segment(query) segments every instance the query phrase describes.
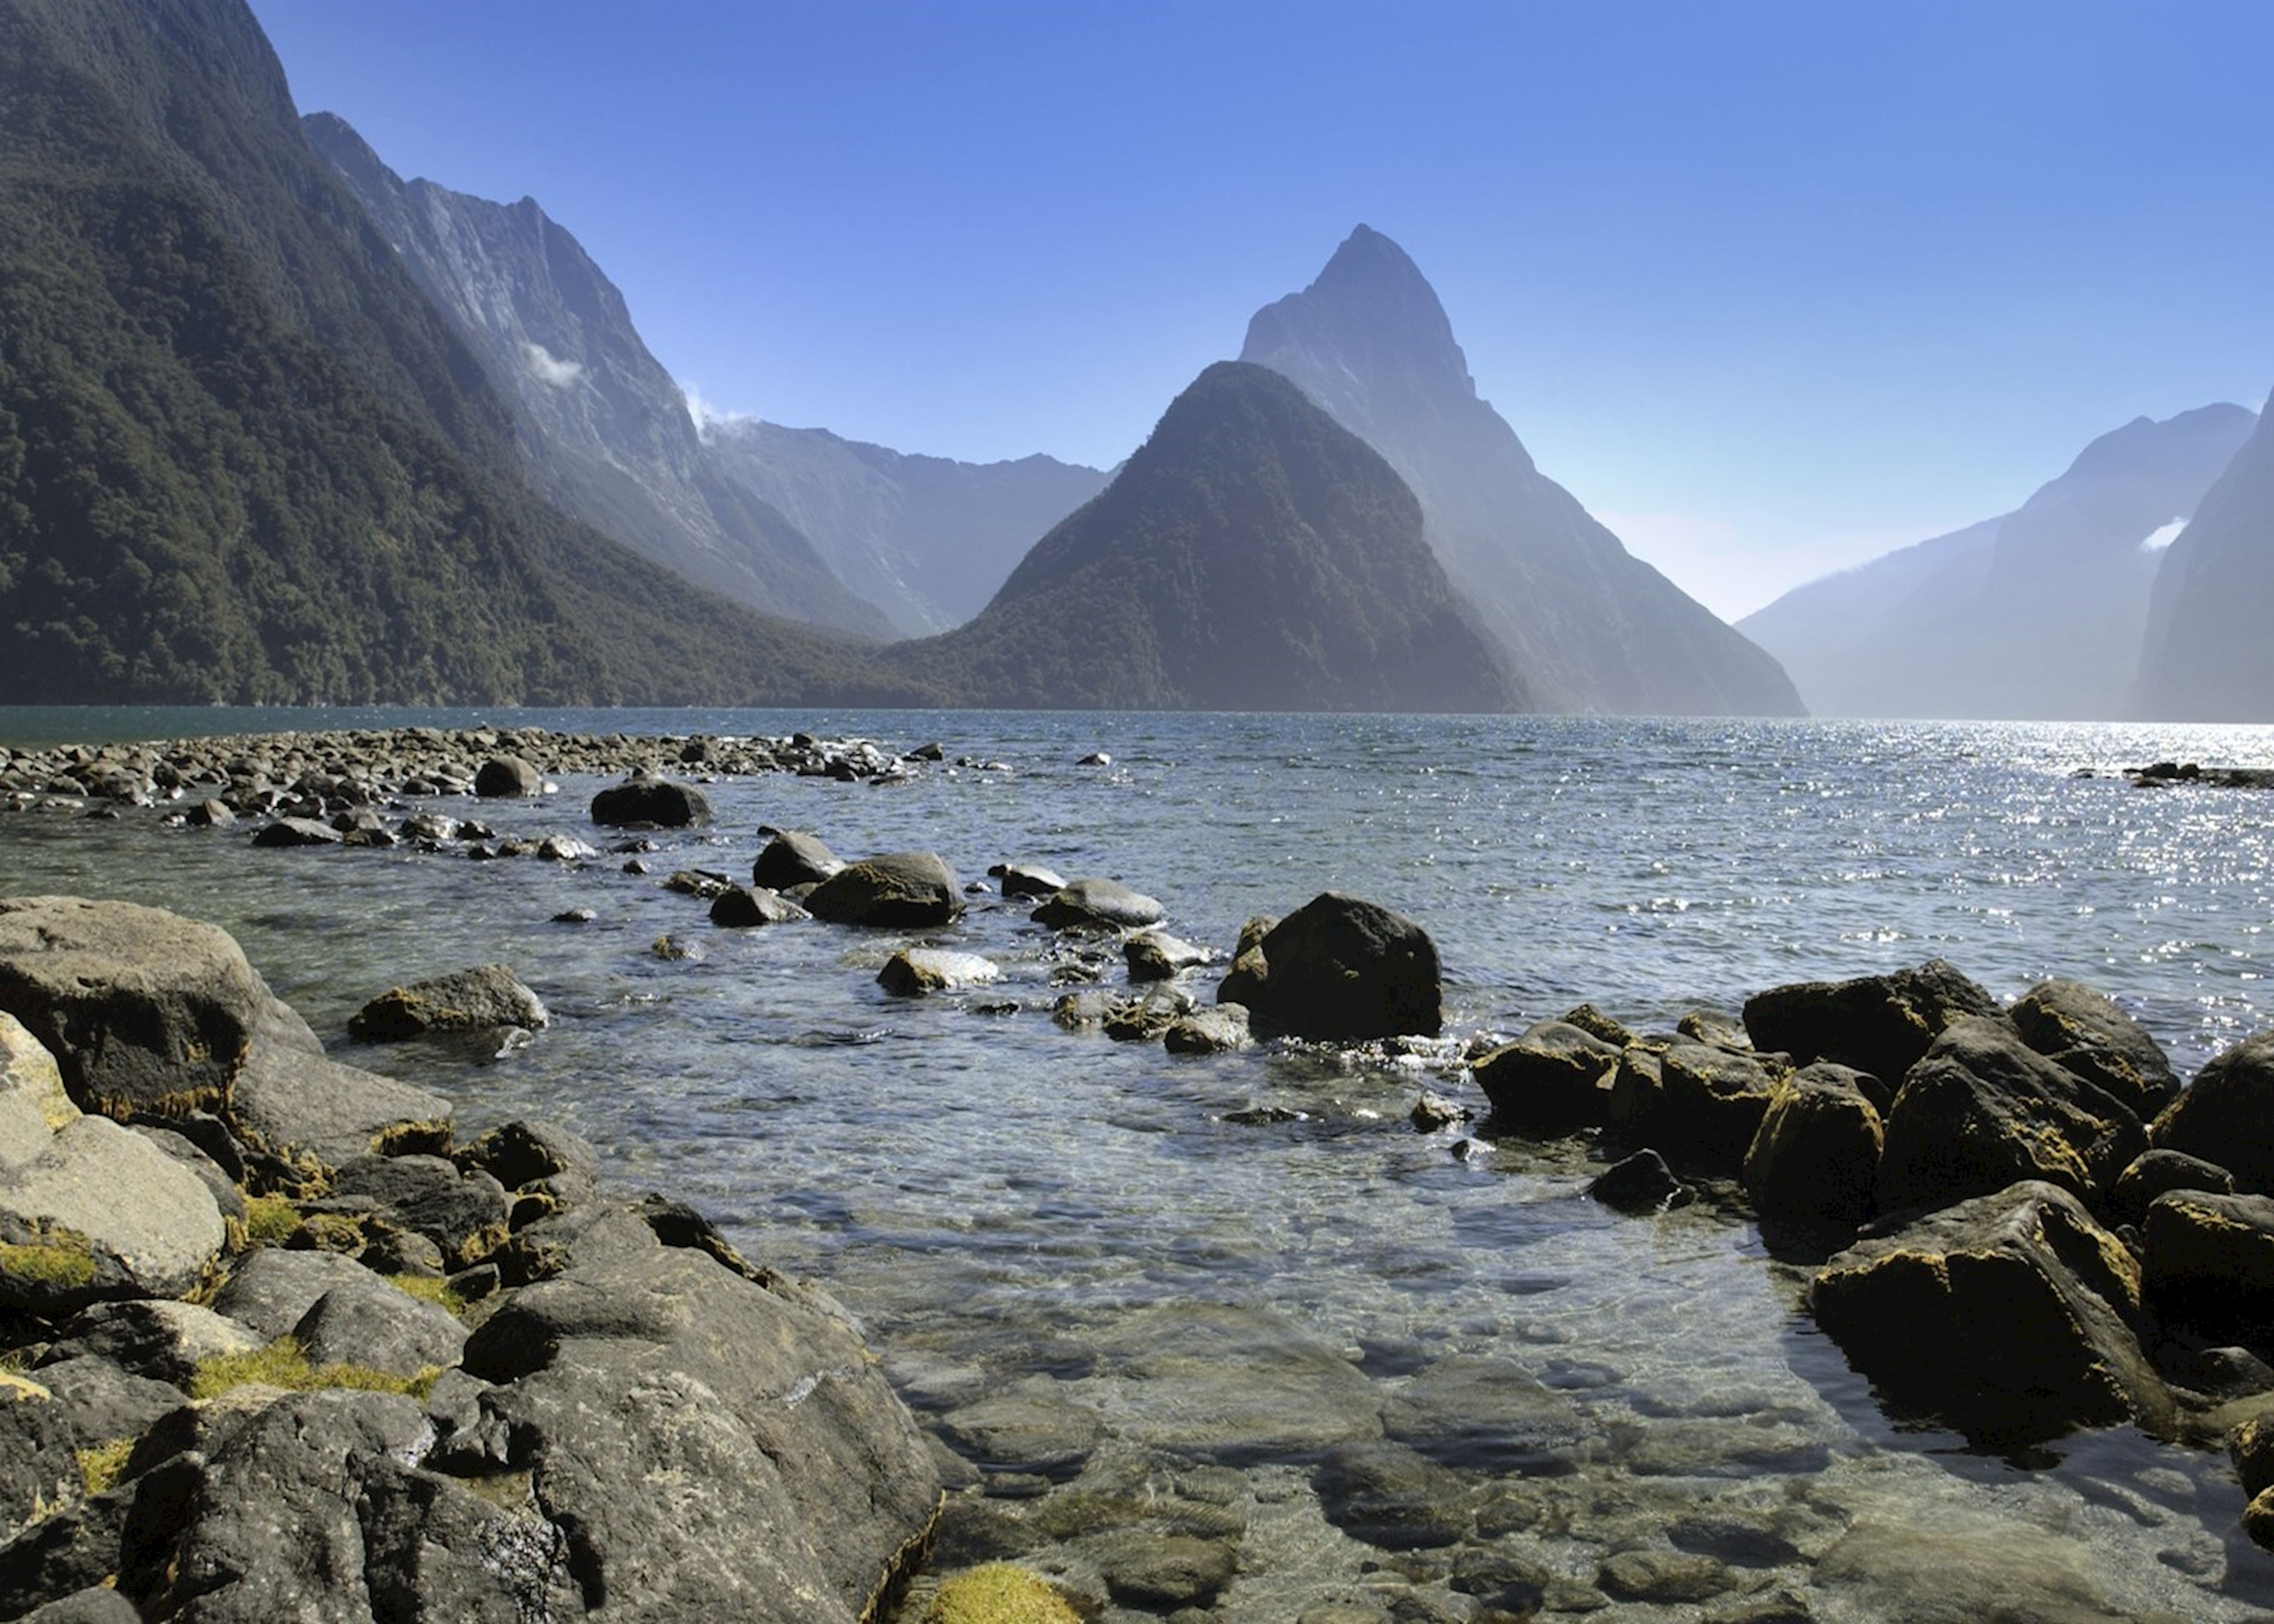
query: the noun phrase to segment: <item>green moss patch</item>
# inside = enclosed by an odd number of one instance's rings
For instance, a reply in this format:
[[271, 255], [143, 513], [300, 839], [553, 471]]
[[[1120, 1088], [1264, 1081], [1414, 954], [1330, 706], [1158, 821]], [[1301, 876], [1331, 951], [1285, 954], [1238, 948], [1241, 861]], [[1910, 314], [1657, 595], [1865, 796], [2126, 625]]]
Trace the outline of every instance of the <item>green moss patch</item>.
[[257, 1384], [293, 1391], [348, 1389], [397, 1393], [424, 1400], [440, 1372], [439, 1367], [428, 1367], [409, 1378], [343, 1362], [313, 1366], [297, 1339], [288, 1335], [247, 1353], [216, 1355], [199, 1362], [188, 1387], [191, 1398], [200, 1401], [211, 1400], [242, 1386]]
[[74, 1454], [87, 1494], [91, 1498], [105, 1492], [120, 1480], [136, 1442], [131, 1436], [75, 1450]]
[[1036, 1575], [1010, 1563], [989, 1563], [958, 1575], [945, 1583], [922, 1615], [922, 1624], [1080, 1624], [1080, 1616], [1057, 1590]]
[[79, 1289], [94, 1283], [99, 1269], [89, 1241], [71, 1231], [57, 1231], [38, 1241], [26, 1244], [0, 1243], [0, 1276], [34, 1286], [55, 1289]]
[[380, 1276], [409, 1296], [433, 1304], [463, 1320], [468, 1317], [470, 1304], [446, 1280], [403, 1274], [392, 1274]]

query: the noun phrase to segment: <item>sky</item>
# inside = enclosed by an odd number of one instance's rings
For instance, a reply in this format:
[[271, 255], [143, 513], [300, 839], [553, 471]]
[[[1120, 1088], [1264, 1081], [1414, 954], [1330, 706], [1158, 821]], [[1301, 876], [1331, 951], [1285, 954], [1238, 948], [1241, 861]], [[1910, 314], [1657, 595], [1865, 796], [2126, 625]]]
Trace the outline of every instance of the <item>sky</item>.
[[1733, 620], [1807, 579], [2014, 508], [2100, 432], [2223, 399], [2259, 406], [2274, 383], [2274, 173], [2263, 133], [2274, 6], [2253, 0], [251, 0], [304, 110], [337, 112], [399, 173], [505, 202], [532, 195], [619, 285], [647, 346], [704, 407], [970, 461], [1047, 455], [1109, 467], [1141, 443], [1171, 399], [1209, 363], [1238, 354], [1253, 311], [1306, 284], [1358, 222], [1397, 240], [1439, 292], [1477, 383], [1547, 472], [1691, 595]]

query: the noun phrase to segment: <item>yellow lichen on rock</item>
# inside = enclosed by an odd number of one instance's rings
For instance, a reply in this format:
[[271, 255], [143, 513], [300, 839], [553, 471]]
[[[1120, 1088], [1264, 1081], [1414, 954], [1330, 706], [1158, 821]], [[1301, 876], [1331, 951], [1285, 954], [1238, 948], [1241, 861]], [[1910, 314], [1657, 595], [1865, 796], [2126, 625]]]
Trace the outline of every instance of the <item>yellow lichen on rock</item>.
[[923, 1614], [923, 1624], [1080, 1624], [1080, 1617], [1061, 1595], [1045, 1581], [1028, 1570], [1008, 1563], [990, 1563], [959, 1574], [944, 1583]]

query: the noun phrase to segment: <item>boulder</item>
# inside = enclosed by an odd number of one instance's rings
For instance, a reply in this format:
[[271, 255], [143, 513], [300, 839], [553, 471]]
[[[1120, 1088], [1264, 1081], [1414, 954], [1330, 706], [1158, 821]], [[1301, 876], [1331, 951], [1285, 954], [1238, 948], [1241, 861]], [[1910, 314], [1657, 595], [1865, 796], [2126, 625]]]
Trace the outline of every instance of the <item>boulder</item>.
[[919, 1553], [937, 1515], [939, 1479], [922, 1435], [845, 1317], [824, 1295], [744, 1267], [706, 1228], [657, 1227], [637, 1207], [601, 1216], [574, 1242], [563, 1273], [512, 1296], [468, 1341], [463, 1368], [495, 1386], [478, 1400], [511, 1440], [514, 1467], [531, 1472], [537, 1504], [572, 1538], [576, 1577], [584, 1597], [632, 1617], [737, 1618], [765, 1624], [854, 1624]]
[[0, 899], [0, 1010], [11, 1014], [53, 1054], [72, 1098], [81, 1109], [119, 1116], [222, 1109], [270, 995], [232, 939], [214, 927], [134, 904], [52, 897]]
[[297, 816], [283, 816], [276, 819], [256, 831], [252, 839], [253, 846], [264, 848], [291, 848], [341, 846], [343, 840], [343, 832], [319, 820]]
[[40, 1154], [0, 1171], [0, 1306], [56, 1317], [106, 1297], [181, 1297], [200, 1284], [218, 1259], [227, 1236], [214, 1194], [197, 1175], [148, 1139], [102, 1116], [80, 1116], [65, 1124]]
[[2274, 1030], [2228, 1048], [2206, 1064], [2192, 1083], [2154, 1120], [2150, 1137], [2155, 1147], [2186, 1153], [2229, 1169], [2238, 1189], [2248, 1192], [2274, 1194]]
[[362, 1155], [342, 1164], [332, 1183], [335, 1196], [372, 1198], [388, 1219], [434, 1242], [453, 1270], [469, 1267], [507, 1241], [511, 1205], [500, 1181], [483, 1171], [462, 1172], [451, 1161], [434, 1155], [413, 1154], [397, 1156]]
[[1531, 1026], [1510, 1043], [1493, 1050], [1473, 1062], [1473, 1074], [1492, 1106], [1491, 1125], [1499, 1130], [1544, 1135], [1569, 1134], [1600, 1126], [1608, 1118], [1609, 1083], [1620, 1063], [1622, 1049], [1573, 1023], [1544, 1020]]
[[1206, 965], [1212, 957], [1206, 949], [1156, 929], [1148, 929], [1128, 937], [1122, 945], [1130, 981], [1136, 981], [1170, 980], [1185, 971]]
[[800, 884], [822, 883], [833, 876], [846, 866], [823, 840], [809, 832], [796, 831], [774, 831], [753, 865], [753, 884], [778, 891]]
[[508, 1192], [543, 1187], [588, 1192], [596, 1185], [599, 1169], [599, 1154], [585, 1139], [555, 1124], [516, 1120], [493, 1128], [455, 1153], [453, 1160], [464, 1171], [486, 1171]]
[[990, 866], [988, 875], [999, 880], [1002, 895], [1006, 898], [1027, 896], [1047, 898], [1063, 888], [1067, 883], [1053, 870], [1036, 865], [1020, 862], [1001, 862]]
[[1315, 1469], [1313, 1482], [1324, 1517], [1349, 1537], [1387, 1550], [1403, 1551], [1457, 1545], [1469, 1532], [1467, 1484], [1458, 1475], [1404, 1444], [1380, 1439], [1350, 1441], [1330, 1450]]
[[755, 884], [749, 887], [730, 886], [713, 898], [709, 914], [712, 922], [723, 928], [747, 928], [809, 920], [813, 917], [808, 910], [766, 886]]
[[1678, 1164], [1721, 1176], [1736, 1176], [1766, 1113], [1774, 1085], [1789, 1071], [1782, 1057], [1686, 1040], [1668, 1044], [1658, 1057], [1661, 1091], [1654, 1129], [1648, 1141]]
[[575, 838], [556, 833], [546, 836], [538, 844], [533, 855], [540, 861], [565, 863], [582, 863], [596, 860], [601, 855], [597, 847]]
[[2044, 1180], [2093, 1202], [2148, 1145], [2144, 1132], [2127, 1109], [2097, 1086], [2031, 1049], [2003, 1018], [1961, 1018], [1944, 1031], [1909, 1074], [1888, 1112], [1876, 1194], [1882, 1213], [1941, 1206], [1993, 1192], [2020, 1180]]
[[953, 872], [940, 857], [930, 853], [907, 852], [887, 854], [853, 863], [819, 884], [806, 898], [804, 905], [815, 918], [835, 923], [894, 928], [923, 929], [949, 923], [962, 911], [960, 887]]
[[1787, 1053], [1796, 1065], [1829, 1058], [1895, 1086], [1942, 1030], [1963, 1016], [1995, 1016], [2002, 1012], [1994, 998], [1946, 961], [1934, 959], [1916, 967], [1839, 982], [1797, 983], [1767, 989], [1745, 1001], [1743, 1024], [1755, 1049]]
[[904, 996], [915, 996], [952, 990], [961, 990], [998, 981], [1002, 973], [993, 962], [977, 954], [920, 947], [896, 951], [880, 970], [877, 980], [888, 993]]
[[1054, 892], [1034, 911], [1034, 921], [1055, 929], [1135, 929], [1156, 924], [1164, 916], [1161, 903], [1113, 880], [1093, 877], [1073, 880]]
[[1586, 1193], [1600, 1203], [1616, 1211], [1637, 1216], [1654, 1214], [1689, 1203], [1692, 1193], [1656, 1150], [1645, 1147], [1620, 1159], [1588, 1184]]
[[1861, 1086], [1859, 1072], [1831, 1062], [1818, 1062], [1781, 1079], [1772, 1088], [1766, 1114], [1745, 1154], [1742, 1177], [1749, 1197], [1761, 1215], [1810, 1224], [1858, 1225], [1871, 1214], [1885, 1132], [1882, 1119]]
[[336, 1288], [352, 1288], [376, 1278], [358, 1261], [334, 1252], [262, 1248], [241, 1256], [211, 1303], [215, 1312], [252, 1328], [263, 1339], [271, 1341], [291, 1331], [319, 1299]]
[[362, 1041], [396, 1041], [438, 1032], [475, 1031], [505, 1027], [536, 1029], [548, 1026], [551, 1018], [541, 1000], [505, 966], [493, 964], [430, 978], [392, 989], [367, 1002], [349, 1021], [350, 1035]]
[[269, 998], [232, 1090], [227, 1120], [234, 1135], [247, 1146], [290, 1163], [330, 1166], [368, 1153], [406, 1133], [448, 1139], [452, 1109], [448, 1100], [412, 1085], [333, 1062], [304, 1021], [279, 1001]]
[[1434, 942], [1419, 925], [1385, 908], [1346, 895], [1327, 891], [1272, 927], [1254, 949], [1255, 963], [1244, 952], [1219, 989], [1219, 1003], [1245, 1003], [1257, 1028], [1315, 1039], [1361, 1039], [1411, 1034], [1435, 1036], [1442, 1027], [1439, 958]]
[[210, 1358], [252, 1352], [263, 1341], [251, 1328], [211, 1309], [184, 1302], [155, 1298], [99, 1303], [72, 1317], [60, 1327], [44, 1357], [56, 1362], [91, 1356], [107, 1359], [132, 1375], [185, 1387], [200, 1363]]
[[2180, 1085], [2163, 1049], [2149, 1033], [2104, 994], [2073, 981], [2052, 978], [2029, 989], [2007, 1013], [2029, 1046], [2089, 1079], [2124, 1103], [2142, 1123], [2150, 1121], [2180, 1094]]
[[2136, 1225], [2143, 1222], [2150, 1205], [2159, 1197], [2174, 1190], [2189, 1190], [2220, 1194], [2234, 1194], [2233, 1177], [2225, 1169], [2200, 1158], [2172, 1150], [2153, 1148], [2135, 1159], [2119, 1177], [2111, 1199], [2111, 1210], [2119, 1222]]
[[311, 1304], [291, 1330], [312, 1365], [347, 1364], [407, 1378], [456, 1363], [468, 1335], [466, 1327], [439, 1305], [413, 1297], [366, 1270], [361, 1279], [335, 1285]]
[[2172, 1402], [2137, 1341], [2142, 1317], [2139, 1267], [2120, 1243], [2099, 1226], [2069, 1191], [2041, 1181], [2028, 1180], [1919, 1218], [1892, 1232], [1869, 1236], [1830, 1259], [1811, 1287], [1808, 1299], [1818, 1322], [1883, 1395], [1901, 1409], [1929, 1414], [1983, 1442], [2036, 1442], [2074, 1428], [2135, 1420], [2153, 1430], [2169, 1425]]
[[48, 1154], [56, 1134], [82, 1115], [67, 1094], [56, 1058], [14, 1017], [0, 1010], [0, 1177]]
[[1238, 1004], [1219, 1004], [1210, 1008], [1195, 1011], [1172, 1022], [1163, 1035], [1164, 1048], [1171, 1054], [1212, 1054], [1227, 1052], [1248, 1046], [1253, 1041], [1246, 1008]]
[[474, 793], [480, 798], [512, 798], [538, 796], [544, 789], [543, 774], [525, 758], [510, 755], [488, 758], [477, 771], [473, 784]]
[[610, 827], [688, 827], [709, 823], [712, 813], [706, 798], [696, 787], [674, 781], [643, 776], [635, 776], [596, 793], [591, 804], [590, 816], [594, 823]]
[[2144, 1297], [2163, 1320], [2214, 1335], [2229, 1336], [2274, 1351], [2274, 1198], [2180, 1190], [2163, 1194], [2150, 1205], [2141, 1232]]

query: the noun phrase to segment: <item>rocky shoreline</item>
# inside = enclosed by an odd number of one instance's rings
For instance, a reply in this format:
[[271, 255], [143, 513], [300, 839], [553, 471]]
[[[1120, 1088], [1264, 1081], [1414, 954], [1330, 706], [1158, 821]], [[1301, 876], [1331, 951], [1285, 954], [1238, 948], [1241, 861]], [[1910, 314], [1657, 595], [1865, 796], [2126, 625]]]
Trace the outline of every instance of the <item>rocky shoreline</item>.
[[[662, 1409], [603, 1439], [545, 1425], [667, 1388], [724, 1408], [778, 1462], [772, 1425], [826, 1390], [832, 1427], [794, 1507], [727, 1502], [735, 1516], [816, 1524], [831, 1607], [777, 1616], [862, 1618], [934, 1538], [939, 1570], [1023, 1556], [1053, 1527], [1053, 1576], [1088, 1616], [1205, 1618], [1238, 1569], [1239, 1532], [1204, 1465], [1176, 1469], [1174, 1492], [1140, 1514], [1110, 1484], [1131, 1465], [1085, 1410], [1008, 1394], [937, 1407], [919, 1431], [823, 1296], [750, 1267], [686, 1207], [601, 1195], [590, 1151], [557, 1130], [516, 1124], [459, 1145], [433, 1095], [334, 1064], [216, 931], [165, 916], [98, 931], [79, 902], [0, 903], [0, 1001], [55, 1051], [65, 1104], [162, 1147], [212, 1197], [222, 1238], [136, 1274], [133, 1249], [91, 1247], [94, 1274], [46, 1298], [11, 1284], [19, 1380], [60, 1415], [82, 1370], [165, 1385], [169, 1407], [133, 1438], [27, 1425], [44, 1470], [107, 1447], [129, 1475], [103, 1487], [56, 1470], [0, 1560], [34, 1550], [53, 1583], [110, 1577], [150, 1616], [237, 1617], [314, 1582], [211, 1535], [198, 1531], [239, 1494], [275, 1495], [362, 1540], [365, 1596], [421, 1597], [436, 1616], [569, 1617], [596, 1606], [679, 1617], [674, 1572], [709, 1573], [733, 1538], [659, 1565], [632, 1556], [680, 1523], [621, 1493], [671, 1425]], [[1645, 1218], [1690, 1203], [1757, 1217], [1772, 1252], [1805, 1275], [1807, 1308], [1896, 1415], [1957, 1428], [1982, 1447], [2020, 1451], [2079, 1428], [2134, 1423], [2153, 1436], [2228, 1450], [2250, 1502], [2241, 1530], [2274, 1546], [2274, 1038], [2237, 1045], [2183, 1085], [2150, 1035], [2091, 989], [2052, 981], [2005, 1006], [1949, 965], [1761, 991], [1735, 1014], [1697, 1010], [1669, 1032], [1636, 1032], [1585, 1005], [1509, 1038], [1438, 1042], [1435, 949], [1418, 925], [1332, 893], [1215, 951], [1165, 935], [1161, 904], [1124, 886], [1004, 861], [991, 892], [1031, 900], [1082, 983], [1124, 962], [1126, 989], [1078, 984], [1057, 996], [1058, 1023], [1193, 1053], [1270, 1040], [1434, 1056], [1486, 1109], [1424, 1090], [1412, 1124], [1459, 1156], [1491, 1141], [1584, 1143], [1606, 1162], [1597, 1199]], [[1387, 1613], [1354, 1599], [1303, 1609], [1305, 1624], [1414, 1617], [1482, 1620], [1717, 1601], [1716, 1619], [1808, 1619], [1810, 1587], [1854, 1541], [1793, 1543], [1751, 1523], [1705, 1541], [1667, 1508], [1581, 1583], [1514, 1555], [1552, 1479], [1604, 1447], [1548, 1390], [1495, 1363], [1418, 1372], [1370, 1428], [1326, 1422], [1349, 1370], [1324, 1363], [1246, 1373], [1320, 1413], [1316, 1437], [1274, 1419], [1329, 1522], [1414, 1584]], [[538, 793], [547, 771], [629, 775], [590, 816], [630, 834], [708, 816], [697, 773], [792, 771], [855, 782], [1001, 765], [821, 741], [629, 740], [417, 730], [18, 755], [0, 782], [15, 804], [60, 810], [181, 803], [464, 851], [511, 845], [386, 803], [397, 795]], [[921, 929], [954, 921], [973, 889], [924, 852], [843, 861], [811, 834], [771, 832], [748, 881], [690, 870], [672, 878], [727, 927], [803, 919]], [[208, 966], [245, 1000], [236, 1028], [161, 1001], [195, 1035], [157, 1059], [150, 1023], [22, 1014], [15, 966], [77, 931], [113, 944], [117, 965]], [[239, 1320], [243, 1357], [289, 1337], [333, 1384], [191, 1398], [207, 1347], [178, 1324], [185, 1306]], [[374, 999], [371, 1031], [541, 1025], [544, 1006], [499, 973]], [[326, 1404], [350, 1410], [352, 1491], [318, 1507], [271, 1440]], [[983, 956], [926, 944], [893, 953], [878, 976], [896, 996], [984, 996], [998, 968]], [[802, 1350], [749, 1388], [710, 1325], [666, 1305], [689, 1295]], [[1256, 1352], [1246, 1320], [1226, 1312], [1179, 1329], [1198, 1385]], [[373, 1282], [406, 1342], [370, 1369], [423, 1393], [371, 1393], [336, 1373], [394, 1345], [363, 1325]], [[28, 1095], [61, 1135], [37, 1049], [25, 1046]], [[1771, 1475], [1812, 1457], [1795, 1439], [1762, 1437]], [[846, 1494], [887, 1526], [841, 1530], [830, 1507]], [[698, 1464], [740, 1477], [751, 1459], [714, 1441]], [[757, 1618], [723, 1577], [700, 1605]], [[13, 947], [4, 933], [19, 906], [51, 911]], [[242, 1063], [220, 1083], [211, 1061], [242, 1027]], [[1478, 1447], [1500, 1436], [1514, 1452], [1477, 1478]], [[889, 1459], [896, 1499], [859, 1477]], [[21, 1226], [0, 1240], [37, 1252], [50, 1241]], [[152, 1537], [194, 1506], [174, 1545]], [[410, 1294], [448, 1292], [461, 1318]]]

